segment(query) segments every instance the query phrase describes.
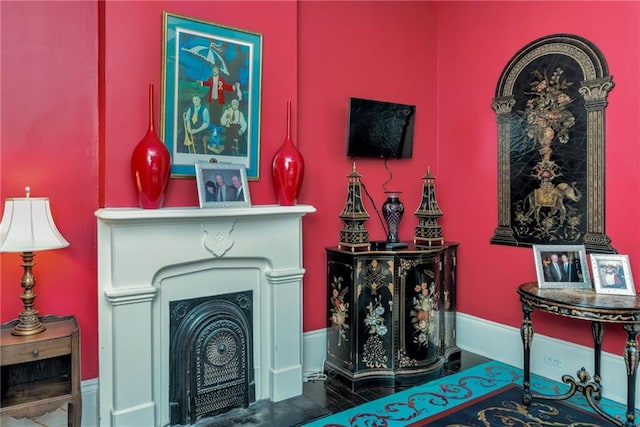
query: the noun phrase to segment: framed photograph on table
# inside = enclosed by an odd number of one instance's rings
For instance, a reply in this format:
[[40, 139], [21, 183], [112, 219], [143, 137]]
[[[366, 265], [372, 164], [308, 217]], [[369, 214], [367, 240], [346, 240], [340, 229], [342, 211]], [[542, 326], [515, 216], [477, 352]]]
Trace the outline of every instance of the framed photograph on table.
[[195, 19], [163, 12], [162, 93], [161, 136], [171, 155], [171, 177], [191, 177], [195, 175], [194, 163], [214, 160], [220, 163], [243, 164], [249, 180], [259, 180], [259, 155], [262, 55], [262, 34], [219, 25]]
[[591, 254], [591, 264], [594, 281], [594, 286], [597, 293], [608, 294], [628, 295], [632, 296], [636, 295], [635, 288], [630, 267], [629, 259], [628, 255], [609, 255]]
[[199, 162], [194, 165], [200, 208], [209, 208], [248, 207], [251, 205], [245, 165], [239, 164]]
[[533, 245], [533, 251], [538, 283], [539, 288], [592, 288], [588, 270], [586, 250], [584, 245]]

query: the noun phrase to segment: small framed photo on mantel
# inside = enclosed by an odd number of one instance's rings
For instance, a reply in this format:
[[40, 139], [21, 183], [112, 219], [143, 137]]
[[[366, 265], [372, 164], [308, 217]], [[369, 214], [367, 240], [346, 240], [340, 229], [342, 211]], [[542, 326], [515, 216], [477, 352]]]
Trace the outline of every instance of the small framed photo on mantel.
[[585, 245], [533, 245], [533, 250], [538, 283], [539, 288], [592, 288], [588, 268]]
[[245, 166], [241, 164], [200, 162], [196, 162], [195, 167], [195, 171], [199, 202], [201, 208], [214, 208], [247, 207], [251, 207], [250, 197]]
[[628, 255], [615, 255], [591, 254], [591, 265], [596, 293], [636, 296], [636, 293], [631, 271]]

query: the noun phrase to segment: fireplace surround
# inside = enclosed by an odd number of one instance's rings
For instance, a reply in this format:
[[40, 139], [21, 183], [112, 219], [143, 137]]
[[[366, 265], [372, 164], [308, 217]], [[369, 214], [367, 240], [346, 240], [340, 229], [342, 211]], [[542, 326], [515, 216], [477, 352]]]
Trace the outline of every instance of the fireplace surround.
[[99, 426], [162, 426], [170, 424], [169, 405], [169, 307], [173, 301], [247, 291], [253, 292], [253, 363], [256, 400], [268, 399], [275, 402], [302, 394], [302, 279], [305, 271], [302, 265], [302, 216], [316, 211], [313, 206], [301, 205], [286, 207], [269, 205], [247, 208], [200, 209], [196, 208], [166, 208], [151, 210], [132, 208], [109, 208], [96, 211], [98, 234], [99, 384]]

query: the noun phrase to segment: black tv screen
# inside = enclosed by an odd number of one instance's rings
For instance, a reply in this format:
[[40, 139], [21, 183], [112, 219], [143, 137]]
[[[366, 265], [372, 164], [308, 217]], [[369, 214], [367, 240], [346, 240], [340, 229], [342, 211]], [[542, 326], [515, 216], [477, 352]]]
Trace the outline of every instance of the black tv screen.
[[415, 106], [367, 99], [358, 98], [350, 97], [347, 142], [347, 156], [352, 157], [401, 158], [411, 158], [412, 154]]

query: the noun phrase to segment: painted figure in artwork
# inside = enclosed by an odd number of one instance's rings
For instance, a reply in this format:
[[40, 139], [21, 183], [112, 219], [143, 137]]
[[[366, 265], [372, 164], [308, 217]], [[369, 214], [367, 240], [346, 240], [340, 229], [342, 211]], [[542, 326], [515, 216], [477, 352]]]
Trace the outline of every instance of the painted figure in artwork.
[[222, 115], [225, 104], [225, 92], [230, 92], [237, 91], [239, 99], [241, 99], [242, 95], [240, 88], [240, 83], [229, 84], [220, 74], [220, 68], [218, 64], [213, 64], [211, 68], [212, 72], [211, 77], [204, 81], [197, 81], [200, 85], [208, 87], [208, 92], [207, 99], [209, 103], [210, 112], [216, 125], [220, 124], [219, 119]]
[[226, 127], [224, 139], [226, 147], [230, 147], [233, 155], [241, 155], [244, 150], [245, 145], [242, 142], [247, 129], [247, 123], [243, 113], [239, 109], [240, 102], [236, 99], [232, 99], [230, 105], [223, 114], [220, 121], [222, 126]]
[[194, 154], [198, 152], [205, 154], [206, 148], [209, 143], [211, 133], [210, 130], [210, 116], [208, 108], [202, 104], [201, 96], [195, 95], [192, 98], [192, 103], [187, 110], [183, 114], [183, 119], [185, 134], [184, 143], [187, 147], [189, 152]]

